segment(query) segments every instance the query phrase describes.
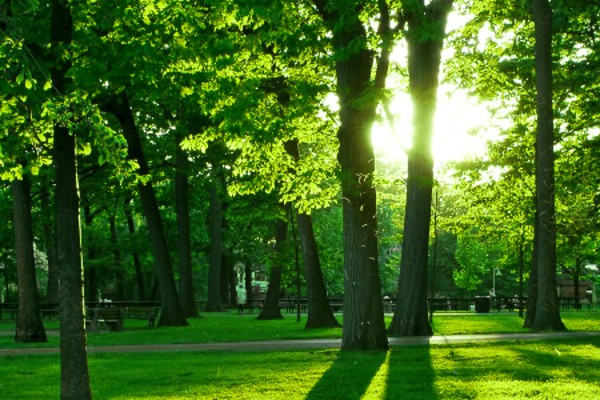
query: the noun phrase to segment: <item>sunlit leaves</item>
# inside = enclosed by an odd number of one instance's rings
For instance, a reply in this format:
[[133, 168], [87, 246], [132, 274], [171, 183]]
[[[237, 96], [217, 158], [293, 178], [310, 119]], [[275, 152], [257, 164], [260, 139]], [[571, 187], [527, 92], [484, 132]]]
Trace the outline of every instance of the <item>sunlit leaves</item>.
[[454, 279], [458, 287], [473, 291], [482, 281], [482, 275], [488, 271], [488, 254], [484, 246], [474, 237], [468, 234], [459, 237], [455, 256], [461, 268], [454, 270]]

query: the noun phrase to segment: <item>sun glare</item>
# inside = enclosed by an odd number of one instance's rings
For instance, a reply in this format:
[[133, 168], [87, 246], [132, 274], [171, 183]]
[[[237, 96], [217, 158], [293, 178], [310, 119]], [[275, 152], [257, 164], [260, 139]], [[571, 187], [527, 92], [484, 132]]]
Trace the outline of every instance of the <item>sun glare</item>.
[[[452, 161], [460, 161], [472, 156], [485, 155], [487, 141], [491, 124], [491, 117], [485, 106], [470, 98], [465, 93], [442, 86], [439, 90], [432, 145], [432, 151], [436, 168]], [[399, 159], [406, 158], [407, 151], [412, 147], [412, 105], [409, 94], [401, 93], [395, 96], [391, 104], [391, 111], [394, 115], [390, 118], [386, 117], [376, 123], [373, 128], [372, 135], [373, 144], [378, 155], [386, 159]]]

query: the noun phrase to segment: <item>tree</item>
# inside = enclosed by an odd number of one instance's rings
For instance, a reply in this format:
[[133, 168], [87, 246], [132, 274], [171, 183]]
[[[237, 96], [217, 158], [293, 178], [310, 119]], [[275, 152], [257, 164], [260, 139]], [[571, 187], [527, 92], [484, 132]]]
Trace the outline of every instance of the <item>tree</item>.
[[266, 297], [263, 308], [257, 319], [264, 320], [284, 319], [281, 313], [279, 304], [281, 285], [281, 280], [283, 271], [284, 249], [284, 244], [287, 238], [287, 222], [281, 218], [275, 220], [275, 230], [274, 261], [269, 273], [269, 283]]
[[[297, 211], [296, 216], [299, 234], [301, 239], [305, 278], [307, 283], [307, 317], [306, 328], [327, 327], [336, 327], [340, 326], [339, 322], [336, 320], [330, 307], [326, 288], [313, 227], [312, 217], [308, 214]], [[285, 147], [288, 154], [292, 156], [296, 162], [300, 159], [300, 155], [297, 141], [293, 140], [285, 143]]]
[[[142, 269], [142, 265], [140, 255], [136, 247], [132, 247], [131, 254], [134, 267], [138, 292], [138, 298], [143, 301], [147, 299], [144, 280], [144, 275]], [[135, 243], [135, 238], [136, 230], [131, 208], [131, 198], [127, 198], [124, 202], [124, 211], [127, 221], [128, 231], [129, 237], [129, 241]]]
[[183, 326], [188, 325], [180, 305], [173, 273], [173, 269], [165, 236], [162, 219], [152, 184], [148, 179], [149, 169], [143, 151], [139, 135], [127, 94], [120, 94], [111, 103], [105, 106], [107, 111], [112, 112], [119, 121], [128, 144], [128, 152], [130, 159], [137, 161], [139, 168], [139, 173], [141, 177], [137, 186], [140, 196], [144, 213], [149, 229], [149, 237], [155, 260], [156, 275], [158, 280], [162, 310], [158, 326]]
[[[376, 201], [376, 193], [373, 181], [375, 163], [373, 149], [370, 140], [370, 132], [375, 116], [376, 102], [368, 97], [373, 84], [372, 78], [374, 61], [373, 51], [367, 47], [367, 33], [360, 15], [365, 4], [361, 2], [354, 3], [318, 0], [313, 0], [331, 36], [336, 57], [337, 93], [340, 102], [338, 139], [340, 143], [338, 157], [341, 167], [341, 179], [343, 198], [344, 254], [344, 319], [341, 349], [386, 350], [388, 345], [383, 318], [383, 312], [378, 265]], [[387, 21], [387, 5], [380, 1], [382, 8], [382, 27]], [[385, 77], [388, 65], [382, 62], [383, 67], [376, 72], [375, 76]]]
[[558, 298], [556, 288], [556, 233], [554, 155], [554, 140], [552, 72], [552, 10], [548, 0], [532, 0], [533, 14], [535, 25], [535, 46], [537, 102], [536, 167], [536, 202], [537, 210], [536, 214], [535, 259], [536, 265], [532, 273], [536, 275], [537, 295], [533, 320], [530, 328], [537, 330], [562, 330], [566, 329], [560, 318]]
[[34, 254], [34, 243], [31, 212], [31, 196], [29, 180], [26, 175], [22, 179], [14, 180], [11, 186], [13, 197], [15, 240], [19, 295], [19, 308], [15, 338], [16, 342], [47, 342], [46, 334], [42, 320], [37, 290]]
[[422, 0], [404, 2], [403, 11], [409, 27], [405, 33], [408, 44], [409, 89], [414, 107], [413, 124], [413, 147], [408, 154], [408, 169], [407, 196], [400, 273], [394, 317], [389, 328], [390, 333], [406, 336], [415, 335], [432, 335], [427, 313], [427, 266], [433, 180], [433, 161], [431, 153], [431, 142], [438, 84], [438, 77], [445, 32], [446, 21], [452, 5], [452, 0], [435, 0], [427, 4]]
[[179, 289], [179, 295], [181, 307], [185, 317], [197, 317], [198, 313], [194, 297], [193, 278], [191, 251], [190, 215], [189, 204], [188, 157], [185, 151], [181, 148], [180, 143], [182, 138], [180, 134], [177, 141], [176, 154], [176, 175], [175, 179], [176, 193], [176, 202], [178, 242]]
[[213, 164], [212, 179], [212, 183], [210, 187], [210, 214], [209, 221], [210, 241], [209, 272], [208, 293], [206, 311], [222, 311], [221, 296], [221, 283], [222, 249], [223, 245], [222, 234], [222, 228], [223, 222], [221, 197], [223, 192], [222, 185], [222, 179], [219, 172], [220, 167]]
[[[81, 248], [81, 230], [79, 210], [79, 201], [76, 146], [75, 137], [64, 122], [54, 124], [54, 145], [53, 160], [55, 171], [56, 230], [57, 260], [60, 267], [60, 332], [61, 354], [61, 399], [91, 399], [91, 393], [87, 360], [82, 276], [83, 272]], [[69, 80], [66, 76], [70, 66], [66, 59], [66, 47], [71, 43], [73, 31], [73, 21], [70, 7], [65, 0], [51, 0], [51, 20], [50, 31], [51, 45], [54, 52], [54, 67], [51, 71], [53, 84], [59, 94], [67, 94]]]

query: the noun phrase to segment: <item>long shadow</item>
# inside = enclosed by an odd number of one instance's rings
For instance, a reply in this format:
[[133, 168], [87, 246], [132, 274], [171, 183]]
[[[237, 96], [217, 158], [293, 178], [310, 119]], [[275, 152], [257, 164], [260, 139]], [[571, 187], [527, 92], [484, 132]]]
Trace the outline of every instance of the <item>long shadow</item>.
[[[561, 370], [564, 376], [573, 379], [586, 382], [590, 384], [597, 384], [600, 380], [600, 359], [589, 355], [574, 354], [571, 352], [564, 353], [559, 350], [560, 346], [560, 342], [556, 342], [556, 346], [553, 351], [547, 348], [543, 349], [532, 349], [514, 348], [514, 351], [522, 356], [528, 368], [524, 368], [518, 372], [520, 378], [525, 380], [546, 381], [556, 378], [556, 370]], [[581, 345], [584, 346], [586, 343], [582, 341]], [[595, 345], [598, 346], [597, 340]], [[594, 343], [590, 343], [593, 347]]]
[[427, 345], [417, 346], [391, 347], [389, 361], [388, 377], [385, 394], [385, 399], [394, 400], [398, 399], [425, 400], [435, 400], [439, 398], [435, 385], [436, 375], [432, 363], [430, 352], [430, 347]]
[[341, 351], [336, 359], [331, 366], [311, 390], [305, 398], [309, 400], [337, 399], [360, 399], [370, 386], [371, 382], [385, 360], [387, 353], [383, 352], [373, 352]]

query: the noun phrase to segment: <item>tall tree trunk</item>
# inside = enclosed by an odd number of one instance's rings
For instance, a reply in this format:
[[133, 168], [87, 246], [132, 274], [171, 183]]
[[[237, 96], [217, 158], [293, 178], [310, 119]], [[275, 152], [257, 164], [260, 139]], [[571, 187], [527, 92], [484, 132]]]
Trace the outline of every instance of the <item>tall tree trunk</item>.
[[[153, 251], [162, 311], [158, 326], [186, 326], [187, 322], [180, 305], [177, 289], [163, 225], [162, 219], [151, 181], [137, 183], [142, 204], [142, 208], [148, 225], [150, 242]], [[119, 121], [128, 144], [128, 154], [130, 158], [137, 161], [139, 165], [139, 174], [143, 176], [149, 175], [149, 168], [143, 152], [140, 136], [129, 104], [129, 100], [125, 94], [120, 94], [112, 103], [107, 106], [107, 110], [113, 113]]]
[[11, 185], [13, 197], [13, 218], [15, 234], [15, 246], [18, 281], [18, 293], [19, 299], [17, 324], [15, 338], [16, 342], [46, 342], [47, 338], [41, 316], [37, 290], [34, 254], [33, 231], [32, 227], [30, 186], [28, 178], [24, 175], [22, 180], [14, 180]]
[[297, 216], [298, 229], [300, 234], [304, 264], [304, 268], [307, 285], [307, 308], [308, 314], [305, 328], [337, 327], [341, 326], [335, 318], [331, 309], [322, 272], [311, 216], [303, 213], [298, 213]]
[[376, 202], [376, 193], [373, 181], [375, 162], [370, 133], [375, 116], [375, 102], [366, 101], [363, 97], [372, 87], [371, 77], [374, 64], [373, 52], [366, 48], [367, 35], [360, 17], [359, 6], [352, 4], [347, 7], [330, 7], [326, 1], [313, 0], [333, 35], [334, 50], [338, 53], [336, 64], [337, 92], [340, 102], [340, 127], [337, 134], [340, 144], [338, 156], [341, 167], [344, 243], [344, 312], [342, 349], [373, 350], [388, 350], [388, 344], [384, 321], [378, 260]]
[[82, 198], [84, 205], [83, 207], [84, 219], [86, 230], [84, 231], [87, 242], [86, 248], [87, 250], [87, 266], [84, 270], [85, 278], [85, 284], [86, 288], [85, 293], [86, 301], [91, 302], [102, 300], [99, 297], [98, 274], [94, 264], [97, 257], [97, 251], [95, 238], [93, 236], [93, 216], [89, 204], [85, 195]]
[[579, 260], [576, 261], [577, 265], [574, 266], [572, 275], [573, 279], [574, 291], [574, 306], [576, 310], [580, 310], [581, 308], [580, 295], [580, 277]]
[[257, 319], [264, 320], [268, 320], [283, 319], [279, 305], [283, 267], [282, 263], [283, 259], [282, 255], [284, 243], [287, 238], [287, 224], [285, 220], [281, 219], [277, 219], [276, 223], [275, 240], [275, 260], [269, 274], [269, 282], [265, 302], [262, 310]]
[[185, 317], [197, 317], [198, 313], [194, 296], [193, 277], [191, 254], [191, 239], [190, 228], [189, 205], [188, 161], [186, 152], [181, 149], [180, 145], [182, 137], [179, 137], [177, 141], [176, 156], [176, 176], [175, 180], [176, 192], [176, 205], [178, 236], [178, 258], [179, 280], [179, 297], [183, 313]]
[[49, 190], [45, 187], [43, 187], [41, 196], [42, 198], [41, 206], [43, 218], [43, 232], [48, 265], [48, 278], [46, 292], [46, 301], [48, 304], [57, 305], [59, 304], [59, 267], [56, 260], [56, 241], [54, 232], [55, 213], [52, 207], [53, 203]]
[[122, 301], [126, 299], [126, 293], [124, 278], [124, 273], [122, 263], [121, 254], [118, 243], [116, 224], [116, 216], [114, 212], [110, 212], [109, 219], [110, 241], [111, 245], [113, 254], [113, 260], [115, 268], [116, 290], [115, 296], [115, 300]]
[[220, 291], [222, 304], [226, 307], [233, 307], [236, 303], [231, 295], [235, 296], [235, 280], [233, 268], [233, 264], [231, 263], [231, 259], [228, 253], [224, 247], [222, 252], [221, 269], [221, 276], [220, 280], [221, 286]]
[[404, 336], [421, 335], [429, 336], [433, 333], [428, 319], [427, 308], [428, 252], [433, 180], [433, 161], [431, 153], [431, 144], [438, 86], [438, 77], [447, 18], [452, 6], [452, 0], [434, 0], [426, 6], [422, 0], [405, 3], [405, 14], [408, 19], [408, 31], [407, 35], [408, 49], [409, 83], [414, 110], [413, 123], [413, 146], [408, 156], [408, 174], [406, 207], [399, 282], [395, 312], [389, 329], [390, 333]]
[[530, 274], [528, 282], [528, 292], [526, 310], [524, 325], [525, 328], [532, 328], [535, 317], [536, 311], [538, 288], [537, 280], [538, 274], [537, 270], [538, 246], [536, 239], [538, 236], [538, 221], [537, 210], [534, 220], [534, 239]]
[[[144, 278], [140, 257], [137, 248], [134, 248], [131, 255], [133, 260], [137, 286], [138, 290], [138, 298], [142, 301], [147, 300], [147, 297], [145, 289]], [[124, 208], [127, 221], [129, 235], [131, 239], [135, 239], [135, 226], [133, 218], [130, 204], [132, 199], [125, 199], [125, 208]]]
[[538, 224], [538, 234], [535, 239], [538, 245], [537, 260], [537, 298], [535, 316], [531, 327], [536, 330], [552, 330], [561, 331], [566, 329], [560, 317], [556, 276], [556, 239], [554, 158], [554, 141], [552, 69], [552, 11], [548, 0], [532, 0], [535, 27], [535, 43], [537, 107], [536, 160], [536, 197]]
[[[83, 272], [81, 245], [81, 230], [79, 210], [79, 195], [75, 136], [71, 134], [66, 126], [55, 124], [54, 129], [54, 145], [53, 161], [55, 169], [55, 188], [57, 260], [60, 267], [60, 336], [61, 358], [61, 399], [78, 400], [91, 399], [91, 392], [87, 359], [84, 309]], [[51, 44], [54, 51], [54, 67], [51, 72], [54, 87], [60, 94], [65, 94], [67, 89], [67, 79], [66, 74], [70, 66], [64, 60], [62, 56], [67, 57], [62, 47], [71, 43], [73, 29], [73, 21], [68, 2], [64, 0], [51, 0]]]
[[221, 303], [221, 282], [222, 242], [222, 220], [221, 187], [221, 183], [218, 171], [213, 171], [213, 181], [210, 190], [210, 216], [209, 221], [210, 243], [209, 272], [208, 281], [207, 302], [206, 311], [212, 312], [224, 310]]
[[519, 317], [524, 318], [524, 304], [523, 300], [524, 296], [524, 282], [523, 278], [525, 266], [525, 227], [523, 224], [521, 227], [521, 235], [519, 241], [518, 247], [519, 261], [519, 292], [518, 309], [518, 313]]
[[[302, 245], [302, 250], [304, 265], [304, 270], [307, 286], [307, 308], [308, 314], [305, 328], [332, 327], [339, 327], [340, 323], [336, 320], [330, 307], [320, 262], [311, 216], [303, 213], [297, 213], [297, 223]], [[293, 157], [295, 161], [299, 161], [300, 157], [297, 139], [285, 143], [286, 152]]]

